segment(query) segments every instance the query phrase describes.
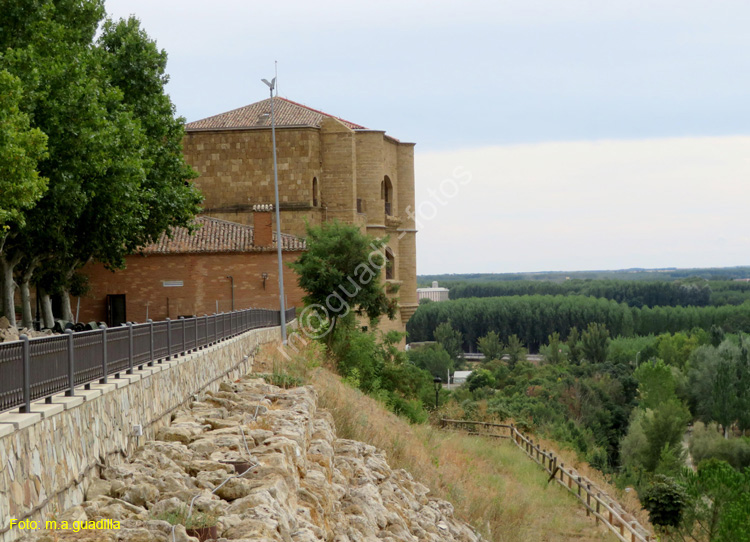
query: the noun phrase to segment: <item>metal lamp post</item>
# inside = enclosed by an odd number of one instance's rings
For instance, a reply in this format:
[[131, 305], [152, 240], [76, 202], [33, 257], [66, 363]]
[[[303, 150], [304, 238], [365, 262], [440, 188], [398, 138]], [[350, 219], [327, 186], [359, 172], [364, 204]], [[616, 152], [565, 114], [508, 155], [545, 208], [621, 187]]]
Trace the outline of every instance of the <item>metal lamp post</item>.
[[439, 405], [439, 392], [442, 386], [442, 379], [439, 377], [435, 377], [433, 380], [436, 394], [435, 405], [436, 410], [438, 409]]
[[275, 130], [274, 95], [274, 91], [276, 84], [276, 76], [270, 82], [265, 79], [261, 79], [270, 89], [272, 138], [274, 173], [275, 203], [276, 228], [277, 232], [277, 252], [279, 281], [280, 301], [280, 318], [282, 339], [282, 343], [286, 345], [287, 339], [285, 313], [285, 305], [283, 279], [282, 244], [282, 240], [280, 220], [279, 199], [278, 173], [277, 160]]

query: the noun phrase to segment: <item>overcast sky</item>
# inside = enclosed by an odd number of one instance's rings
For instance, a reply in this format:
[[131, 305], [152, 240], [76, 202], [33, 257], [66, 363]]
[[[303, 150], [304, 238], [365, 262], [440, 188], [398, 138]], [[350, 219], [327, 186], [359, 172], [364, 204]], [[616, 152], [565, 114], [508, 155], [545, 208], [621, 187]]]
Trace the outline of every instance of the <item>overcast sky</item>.
[[118, 17], [136, 14], [149, 34], [169, 53], [170, 92], [180, 114], [192, 121], [263, 99], [268, 91], [259, 78], [270, 78], [278, 59], [280, 95], [417, 144], [417, 202], [422, 216], [418, 240], [418, 273], [482, 272], [749, 265], [750, 214], [745, 208], [750, 192], [750, 84], [750, 2], [729, 0], [536, 0], [452, 2], [437, 0], [360, 2], [327, 0], [296, 2], [106, 0], [109, 14]]

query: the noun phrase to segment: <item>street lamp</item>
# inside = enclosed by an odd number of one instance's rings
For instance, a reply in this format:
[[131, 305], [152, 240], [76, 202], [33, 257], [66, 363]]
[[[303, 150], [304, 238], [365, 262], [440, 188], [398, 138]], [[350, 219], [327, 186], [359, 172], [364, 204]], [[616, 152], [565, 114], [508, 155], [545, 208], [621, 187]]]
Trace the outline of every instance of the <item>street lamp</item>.
[[275, 203], [275, 209], [277, 237], [277, 251], [280, 299], [280, 318], [282, 339], [282, 343], [286, 345], [287, 339], [285, 313], [285, 305], [283, 279], [282, 244], [282, 238], [280, 221], [279, 198], [278, 173], [276, 147], [275, 128], [274, 99], [274, 91], [276, 83], [276, 76], [270, 82], [265, 79], [261, 79], [270, 89], [272, 138], [274, 173]]
[[442, 386], [442, 379], [439, 377], [434, 377], [433, 381], [435, 389], [436, 396], [435, 402], [435, 406], [436, 410], [438, 409], [439, 405], [439, 392]]

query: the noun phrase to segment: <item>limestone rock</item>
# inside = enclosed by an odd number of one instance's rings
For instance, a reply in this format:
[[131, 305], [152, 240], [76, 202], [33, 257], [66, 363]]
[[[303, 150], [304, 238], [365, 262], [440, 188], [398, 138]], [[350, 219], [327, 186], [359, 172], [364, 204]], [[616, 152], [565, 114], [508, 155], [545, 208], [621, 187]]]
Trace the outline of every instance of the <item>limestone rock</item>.
[[[175, 542], [195, 542], [185, 531], [186, 523], [217, 524], [221, 541], [346, 542], [397, 542], [436, 541], [477, 542], [482, 539], [468, 526], [455, 518], [452, 504], [429, 497], [429, 489], [403, 470], [392, 470], [384, 453], [365, 443], [336, 437], [331, 414], [317, 411], [315, 391], [309, 387], [283, 390], [251, 377], [221, 384], [217, 392], [207, 392], [187, 407], [175, 412], [172, 425], [159, 429], [156, 440], [145, 442], [126, 462], [105, 467], [101, 479], [90, 484], [84, 506], [65, 512], [72, 517], [121, 520], [123, 529], [115, 533], [100, 531], [98, 540], [117, 542], [171, 542], [173, 530]], [[243, 461], [251, 467], [240, 476], [236, 476], [232, 461]], [[38, 532], [31, 537], [34, 542], [51, 540], [50, 533]]]

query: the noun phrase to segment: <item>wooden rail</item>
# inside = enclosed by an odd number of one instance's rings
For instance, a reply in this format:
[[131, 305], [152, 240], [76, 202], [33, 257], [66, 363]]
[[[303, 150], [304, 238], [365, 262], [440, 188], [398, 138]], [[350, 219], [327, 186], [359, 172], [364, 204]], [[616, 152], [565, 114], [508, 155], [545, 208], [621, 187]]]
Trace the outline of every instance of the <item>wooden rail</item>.
[[472, 435], [509, 439], [513, 442], [550, 475], [549, 481], [554, 480], [576, 497], [586, 510], [587, 516], [593, 515], [597, 522], [602, 521], [615, 535], [622, 542], [651, 542], [656, 540], [655, 536], [645, 528], [615, 500], [599, 489], [589, 480], [570, 468], [559, 462], [557, 457], [551, 451], [543, 449], [531, 439], [527, 437], [512, 424], [500, 424], [461, 420], [441, 419], [441, 428], [456, 431], [467, 432]]

